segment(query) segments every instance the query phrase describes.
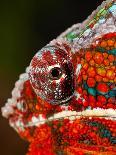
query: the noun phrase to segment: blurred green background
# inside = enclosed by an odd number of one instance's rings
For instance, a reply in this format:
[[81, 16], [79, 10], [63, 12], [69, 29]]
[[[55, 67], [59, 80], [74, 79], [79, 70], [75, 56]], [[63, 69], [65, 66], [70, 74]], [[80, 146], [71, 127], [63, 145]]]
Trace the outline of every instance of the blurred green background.
[[[29, 65], [31, 59], [36, 52], [44, 46], [51, 40], [58, 36], [59, 34], [72, 25], [76, 23], [81, 22], [103, 1], [101, 0], [72, 0], [73, 1], [67, 0], [12, 0], [8, 1], [2, 0], [0, 2], [0, 107], [3, 106], [7, 99], [11, 96], [11, 92], [14, 86], [15, 81], [18, 79], [19, 74], [25, 72], [25, 67]], [[19, 138], [18, 134], [8, 125], [8, 121], [0, 116], [0, 155], [24, 155], [27, 150], [28, 144]]]

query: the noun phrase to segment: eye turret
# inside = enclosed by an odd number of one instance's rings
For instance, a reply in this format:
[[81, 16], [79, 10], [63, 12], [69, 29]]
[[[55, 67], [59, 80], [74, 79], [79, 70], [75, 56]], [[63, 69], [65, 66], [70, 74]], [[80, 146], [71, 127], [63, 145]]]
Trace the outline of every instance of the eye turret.
[[57, 47], [51, 46], [46, 46], [36, 53], [36, 54], [33, 58], [30, 64], [30, 69], [29, 73], [30, 81], [35, 92], [35, 93], [43, 99], [52, 104], [59, 104], [67, 102], [73, 95], [74, 91], [74, 81], [73, 66], [70, 58], [66, 51], [61, 49]]

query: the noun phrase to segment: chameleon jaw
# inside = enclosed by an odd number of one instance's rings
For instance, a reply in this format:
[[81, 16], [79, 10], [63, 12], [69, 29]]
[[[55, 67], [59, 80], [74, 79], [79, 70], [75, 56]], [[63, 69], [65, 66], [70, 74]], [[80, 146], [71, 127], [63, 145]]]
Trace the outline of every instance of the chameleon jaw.
[[[29, 124], [24, 125], [21, 121], [20, 123], [18, 122], [17, 126], [18, 124], [21, 125], [22, 123], [22, 127], [26, 128], [25, 127], [39, 126], [43, 124], [51, 122], [57, 120], [69, 119], [70, 121], [74, 121], [79, 118], [84, 117], [89, 117], [90, 120], [93, 117], [102, 118], [112, 120], [116, 120], [116, 111], [112, 109], [107, 109], [95, 108], [91, 110], [89, 109], [87, 109], [81, 112], [71, 111], [67, 110], [69, 111], [65, 111], [59, 112], [55, 114], [54, 115], [47, 118], [44, 118], [41, 113], [38, 117], [32, 116], [32, 118], [30, 122], [27, 123]], [[13, 125], [12, 123], [11, 127]]]

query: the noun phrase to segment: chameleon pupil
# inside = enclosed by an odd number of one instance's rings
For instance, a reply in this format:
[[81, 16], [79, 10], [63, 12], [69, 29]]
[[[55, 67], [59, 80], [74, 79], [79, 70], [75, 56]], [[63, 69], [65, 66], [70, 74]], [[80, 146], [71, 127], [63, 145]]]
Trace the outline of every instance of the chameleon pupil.
[[62, 73], [61, 69], [57, 67], [56, 67], [51, 70], [51, 74], [50, 75], [51, 79], [59, 79], [61, 77]]

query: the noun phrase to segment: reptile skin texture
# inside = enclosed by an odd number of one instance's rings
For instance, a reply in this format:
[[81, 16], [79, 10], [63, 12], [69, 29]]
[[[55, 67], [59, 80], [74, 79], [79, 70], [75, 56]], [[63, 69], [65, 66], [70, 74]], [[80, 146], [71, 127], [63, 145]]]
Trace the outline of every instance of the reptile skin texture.
[[17, 132], [21, 137], [30, 143], [27, 155], [116, 155], [116, 0], [105, 0], [94, 12], [82, 23], [76, 24], [67, 30], [36, 53], [32, 59], [24, 74], [21, 74], [12, 92], [12, 97], [10, 98], [2, 109], [2, 115], [9, 119], [9, 123]]

